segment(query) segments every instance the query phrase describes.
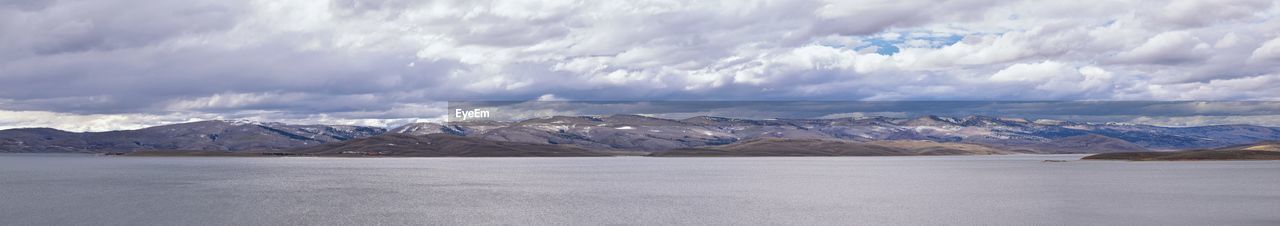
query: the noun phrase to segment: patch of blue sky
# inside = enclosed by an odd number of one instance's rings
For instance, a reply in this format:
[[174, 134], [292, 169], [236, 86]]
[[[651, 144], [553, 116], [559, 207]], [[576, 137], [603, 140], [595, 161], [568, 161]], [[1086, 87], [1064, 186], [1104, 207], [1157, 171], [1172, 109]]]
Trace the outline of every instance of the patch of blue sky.
[[882, 55], [891, 55], [895, 54], [901, 50], [895, 45], [903, 42], [896, 40], [888, 40], [876, 38], [864, 40], [868, 44], [861, 46], [855, 48], [855, 50], [860, 50], [871, 47], [877, 47], [876, 53]]
[[922, 35], [918, 33], [913, 34], [909, 33], [902, 33], [894, 35], [883, 35], [866, 37], [862, 40], [864, 44], [853, 48], [856, 50], [862, 50], [868, 48], [875, 47], [876, 54], [885, 55], [892, 55], [901, 51], [901, 48], [907, 47], [914, 48], [940, 48], [952, 45], [962, 40], [965, 36], [958, 34], [930, 34]]

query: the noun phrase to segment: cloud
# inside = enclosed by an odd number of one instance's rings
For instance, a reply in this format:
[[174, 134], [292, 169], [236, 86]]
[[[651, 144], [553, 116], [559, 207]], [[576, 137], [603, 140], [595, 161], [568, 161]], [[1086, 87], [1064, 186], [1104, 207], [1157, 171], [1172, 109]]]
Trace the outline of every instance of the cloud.
[[1171, 64], [1178, 64], [1193, 61], [1203, 60], [1208, 54], [1211, 49], [1210, 45], [1193, 36], [1187, 32], [1164, 32], [1151, 37], [1148, 41], [1137, 47], [1117, 54], [1116, 59], [1120, 61], [1138, 63]]
[[353, 125], [389, 128], [416, 122], [444, 122], [445, 104], [437, 102], [422, 104], [404, 104], [392, 106], [385, 110], [363, 111], [359, 110], [328, 113], [302, 113], [287, 111], [241, 110], [210, 113], [194, 111], [171, 112], [162, 114], [148, 113], [104, 114], [82, 114], [41, 111], [16, 111], [0, 110], [0, 130], [18, 128], [53, 128], [77, 132], [93, 132], [138, 129], [147, 127], [179, 123], [209, 120], [246, 120], [266, 122], [279, 122], [292, 124]]
[[[254, 117], [251, 112], [289, 115], [291, 119], [337, 118], [391, 120], [387, 115], [369, 114], [426, 103], [455, 100], [530, 100], [545, 95], [575, 100], [1272, 100], [1279, 98], [1274, 91], [1280, 9], [1273, 1], [1155, 1], [1069, 2], [968, 0], [960, 1], [627, 1], [435, 1], [383, 0], [285, 1], [233, 0], [225, 1], [91, 0], [23, 1], [0, 2], [0, 110], [83, 115], [133, 115], [208, 114], [227, 117]], [[396, 120], [430, 119], [436, 116], [408, 116]]]
[[545, 94], [541, 96], [540, 96], [535, 100], [540, 101], [567, 101], [567, 99], [561, 98], [556, 96], [552, 94]]
[[1109, 92], [1112, 87], [1119, 85], [1112, 73], [1096, 66], [1075, 67], [1064, 63], [1053, 61], [1045, 61], [1037, 63], [1014, 64], [993, 74], [989, 79], [994, 82], [1033, 85], [1036, 90], [1043, 91], [1040, 95], [1053, 99], [1058, 99], [1063, 96], [1075, 96], [1086, 97], [1093, 93], [1104, 92]]
[[155, 115], [133, 114], [101, 114], [85, 115], [40, 111], [6, 111], [0, 110], [0, 129], [25, 128], [33, 128], [37, 127], [54, 128], [73, 131], [103, 131], [137, 129], [147, 127], [175, 123], [186, 122], [193, 118], [182, 115]]
[[1273, 63], [1280, 60], [1280, 36], [1264, 43], [1259, 47], [1252, 52], [1249, 59], [1254, 62]]

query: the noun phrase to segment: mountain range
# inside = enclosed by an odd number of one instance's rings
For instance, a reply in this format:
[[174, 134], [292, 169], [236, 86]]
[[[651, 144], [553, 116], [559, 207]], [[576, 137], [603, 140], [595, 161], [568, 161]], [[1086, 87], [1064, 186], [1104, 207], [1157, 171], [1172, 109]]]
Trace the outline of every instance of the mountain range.
[[228, 151], [271, 151], [316, 145], [384, 134], [386, 129], [373, 127], [309, 125], [290, 125], [279, 123], [267, 123], [244, 121], [232, 121], [214, 120], [158, 126], [134, 130], [76, 133], [47, 128], [32, 128], [0, 130], [0, 152], [73, 153], [93, 153], [168, 150]]
[[[123, 131], [76, 133], [44, 128], [32, 128], [0, 130], [0, 152], [82, 152], [89, 153], [176, 150], [239, 152], [276, 152], [329, 153], [316, 148], [328, 147], [334, 151], [361, 141], [365, 151], [371, 143], [404, 141], [410, 137], [428, 136], [441, 142], [491, 147], [483, 150], [508, 150], [500, 147], [551, 147], [611, 152], [634, 152], [678, 156], [678, 151], [712, 153], [716, 151], [777, 149], [782, 145], [825, 147], [855, 146], [870, 150], [888, 150], [891, 155], [1046, 153], [1096, 153], [1199, 149], [1249, 144], [1280, 139], [1280, 128], [1249, 125], [1224, 125], [1193, 127], [1172, 127], [1119, 123], [1090, 123], [981, 116], [956, 117], [928, 116], [910, 118], [866, 117], [823, 119], [744, 119], [702, 116], [678, 120], [634, 115], [612, 115], [608, 116], [557, 116], [510, 122], [486, 121], [469, 121], [442, 123], [415, 123], [389, 129], [355, 126], [304, 125], [219, 120], [185, 123]], [[467, 139], [446, 139], [441, 136], [462, 137]]]
[[702, 116], [679, 120], [666, 119], [633, 115], [597, 116], [559, 116], [512, 122], [476, 121], [443, 123], [414, 123], [390, 130], [390, 132], [420, 135], [440, 133], [502, 141], [555, 144], [569, 144], [592, 149], [609, 149], [639, 151], [657, 151], [725, 145], [758, 138], [814, 139], [866, 142], [902, 140], [973, 144], [1017, 152], [1036, 153], [1090, 153], [1207, 148], [1246, 144], [1280, 139], [1280, 128], [1249, 125], [1222, 125], [1195, 127], [1166, 127], [1120, 123], [1083, 123], [1053, 120], [1033, 120], [981, 116], [957, 117], [928, 116], [912, 118], [870, 117], [826, 119], [780, 119], [758, 120]]

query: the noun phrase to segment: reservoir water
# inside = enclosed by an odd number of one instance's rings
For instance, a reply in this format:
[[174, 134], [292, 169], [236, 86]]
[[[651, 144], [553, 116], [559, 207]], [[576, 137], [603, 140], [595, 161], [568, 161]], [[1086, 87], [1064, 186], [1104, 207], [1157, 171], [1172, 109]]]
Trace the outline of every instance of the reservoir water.
[[1046, 162], [1042, 160], [1076, 160], [1080, 155], [949, 156], [943, 157], [785, 157], [673, 158], [618, 157], [584, 158], [352, 158], [116, 157], [77, 155], [0, 154], [0, 225], [453, 225], [457, 224], [574, 225], [626, 224], [631, 225], [905, 225], [1280, 225], [1280, 161], [1160, 162], [1091, 161]]

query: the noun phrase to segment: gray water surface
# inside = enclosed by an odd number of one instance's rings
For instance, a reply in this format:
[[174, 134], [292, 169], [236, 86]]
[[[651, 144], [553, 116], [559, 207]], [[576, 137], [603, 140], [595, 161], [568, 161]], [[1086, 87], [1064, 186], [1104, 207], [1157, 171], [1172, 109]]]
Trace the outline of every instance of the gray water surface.
[[1078, 161], [1044, 164], [1045, 159], [1079, 159], [1078, 155], [1040, 156], [854, 157], [649, 158], [639, 157], [570, 158], [312, 158], [124, 157], [0, 154], [0, 225], [344, 225], [505, 224], [530, 225], [670, 224], [693, 225], [757, 224], [815, 225], [940, 225], [1076, 225], [1087, 224], [1196, 225], [1280, 225], [1280, 161], [1172, 162]]

